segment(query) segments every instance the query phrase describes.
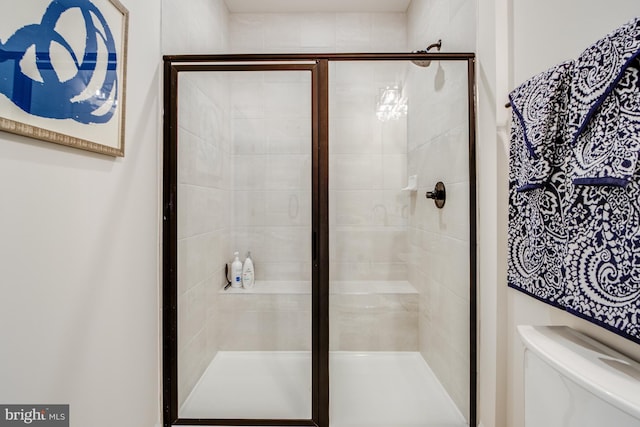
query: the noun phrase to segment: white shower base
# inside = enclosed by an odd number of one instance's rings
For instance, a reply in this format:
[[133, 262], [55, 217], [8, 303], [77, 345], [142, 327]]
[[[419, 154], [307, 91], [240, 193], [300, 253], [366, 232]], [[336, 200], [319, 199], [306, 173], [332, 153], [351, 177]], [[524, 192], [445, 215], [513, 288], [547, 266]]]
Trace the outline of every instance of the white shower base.
[[[466, 422], [429, 367], [418, 352], [332, 352], [330, 356], [330, 427], [467, 427]], [[238, 418], [307, 419], [311, 416], [311, 403], [310, 352], [275, 352], [249, 351], [240, 352], [222, 351], [217, 354], [181, 408], [179, 414], [181, 418]]]

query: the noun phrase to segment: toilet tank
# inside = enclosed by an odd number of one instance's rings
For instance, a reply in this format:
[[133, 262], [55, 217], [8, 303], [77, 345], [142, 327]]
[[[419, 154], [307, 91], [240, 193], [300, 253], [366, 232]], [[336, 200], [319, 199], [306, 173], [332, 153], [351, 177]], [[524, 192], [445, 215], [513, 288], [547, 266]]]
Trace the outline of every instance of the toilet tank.
[[525, 427], [640, 427], [640, 364], [594, 340], [566, 326], [518, 326], [518, 331], [525, 346], [524, 369]]

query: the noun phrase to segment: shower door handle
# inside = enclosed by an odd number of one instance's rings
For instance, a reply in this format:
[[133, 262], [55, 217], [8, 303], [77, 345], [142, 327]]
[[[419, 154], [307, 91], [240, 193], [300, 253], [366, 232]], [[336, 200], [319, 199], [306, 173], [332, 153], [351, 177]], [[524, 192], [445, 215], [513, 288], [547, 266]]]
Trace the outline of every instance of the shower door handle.
[[316, 231], [313, 231], [312, 234], [312, 261], [315, 262], [317, 258], [317, 235]]

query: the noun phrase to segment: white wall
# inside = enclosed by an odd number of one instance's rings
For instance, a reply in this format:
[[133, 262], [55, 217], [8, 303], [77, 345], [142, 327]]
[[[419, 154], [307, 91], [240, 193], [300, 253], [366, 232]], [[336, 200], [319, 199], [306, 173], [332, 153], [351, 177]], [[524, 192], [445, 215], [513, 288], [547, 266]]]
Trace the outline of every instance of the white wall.
[[506, 182], [509, 115], [504, 107], [507, 93], [526, 79], [563, 60], [574, 58], [582, 51], [607, 33], [640, 14], [640, 6], [634, 0], [596, 1], [528, 1], [496, 0], [482, 4], [478, 14], [479, 100], [479, 181], [480, 201], [479, 212], [481, 236], [479, 256], [480, 260], [481, 339], [480, 358], [480, 420], [485, 427], [498, 426], [519, 427], [523, 425], [523, 350], [515, 328], [519, 324], [567, 324], [636, 359], [640, 359], [640, 346], [587, 322], [567, 314], [506, 287], [506, 266], [504, 259], [506, 244], [506, 207], [507, 193]]
[[510, 0], [484, 0], [478, 3], [477, 20], [477, 62], [476, 69], [478, 128], [477, 140], [478, 244], [478, 411], [479, 425], [486, 427], [508, 427], [505, 422], [506, 406], [506, 337], [505, 333], [506, 313], [506, 260], [505, 256], [506, 242], [507, 180], [506, 157], [508, 140], [507, 131], [508, 113], [504, 107], [510, 85], [507, 41], [509, 34], [508, 16]]
[[114, 425], [132, 427], [153, 426], [160, 422], [159, 351], [159, 218], [158, 205], [160, 129], [160, 5], [154, 0], [123, 0], [130, 13], [125, 157], [116, 159], [0, 132], [0, 269], [2, 292], [0, 300], [0, 403], [70, 403], [71, 426], [110, 427]]

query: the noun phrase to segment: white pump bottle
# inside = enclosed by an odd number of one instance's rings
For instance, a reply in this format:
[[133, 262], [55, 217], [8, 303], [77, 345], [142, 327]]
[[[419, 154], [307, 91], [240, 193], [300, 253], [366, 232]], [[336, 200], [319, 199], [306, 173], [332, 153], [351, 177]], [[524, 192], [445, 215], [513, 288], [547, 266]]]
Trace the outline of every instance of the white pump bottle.
[[252, 260], [249, 252], [248, 251], [242, 270], [242, 285], [245, 289], [249, 289], [253, 287], [255, 278], [254, 272], [254, 268]]
[[234, 254], [235, 258], [231, 265], [232, 279], [232, 288], [238, 288], [242, 287], [242, 275], [243, 265], [239, 258], [239, 252], [235, 251]]

